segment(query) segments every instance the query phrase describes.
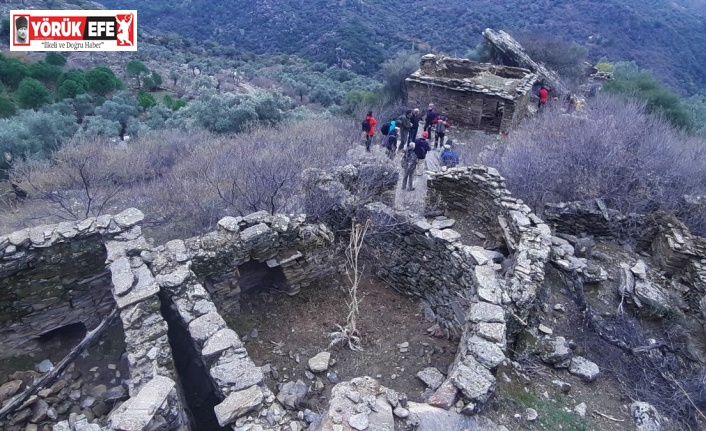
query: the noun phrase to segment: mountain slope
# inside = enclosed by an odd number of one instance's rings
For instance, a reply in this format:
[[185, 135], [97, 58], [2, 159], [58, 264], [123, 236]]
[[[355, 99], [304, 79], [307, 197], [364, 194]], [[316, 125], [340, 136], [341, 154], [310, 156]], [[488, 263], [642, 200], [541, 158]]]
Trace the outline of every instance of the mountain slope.
[[706, 87], [706, 25], [704, 0], [587, 0], [579, 2], [567, 0], [439, 0], [432, 2], [417, 0], [221, 0], [185, 0], [174, 3], [163, 0], [100, 0], [108, 7], [137, 8], [141, 24], [149, 28], [176, 32], [186, 37], [217, 40], [220, 44], [233, 45], [239, 52], [272, 53], [295, 53], [318, 61], [350, 67], [357, 72], [371, 74], [378, 70], [380, 63], [400, 49], [416, 48], [422, 51], [431, 50], [463, 55], [480, 41], [480, 32], [487, 27], [554, 36], [590, 46], [593, 60], [605, 55], [611, 60], [635, 60], [641, 67], [652, 69], [660, 79], [682, 92], [695, 92]]

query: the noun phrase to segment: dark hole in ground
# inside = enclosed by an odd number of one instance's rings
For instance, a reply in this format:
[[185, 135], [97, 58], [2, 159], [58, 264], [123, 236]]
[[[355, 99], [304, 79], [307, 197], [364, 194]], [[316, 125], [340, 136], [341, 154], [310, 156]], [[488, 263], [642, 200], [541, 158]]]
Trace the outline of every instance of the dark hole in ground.
[[239, 276], [238, 283], [242, 292], [247, 292], [253, 290], [257, 292], [270, 289], [279, 290], [286, 290], [288, 284], [284, 275], [282, 268], [279, 266], [272, 268], [268, 267], [266, 263], [252, 260], [238, 266]]
[[[407, 394], [412, 401], [422, 401], [424, 388], [416, 373], [431, 365], [446, 373], [455, 356], [458, 341], [431, 337], [426, 330], [434, 324], [425, 320], [420, 302], [394, 290], [377, 279], [366, 276], [359, 289], [360, 307], [358, 325], [363, 341], [364, 352], [353, 352], [344, 346], [328, 347], [330, 339], [328, 335], [346, 322], [348, 294], [334, 281], [322, 282], [303, 289], [297, 295], [291, 296], [276, 290], [251, 290], [242, 294], [240, 302], [241, 313], [235, 313], [231, 310], [219, 310], [228, 323], [244, 340], [248, 353], [258, 366], [269, 364], [276, 373], [266, 373], [268, 386], [277, 394], [276, 384], [302, 379], [311, 389], [304, 406], [314, 410], [324, 409], [334, 383], [366, 375], [377, 378], [383, 385]], [[329, 351], [337, 363], [326, 372], [318, 374], [312, 380], [306, 376], [308, 359], [322, 351]], [[406, 342], [410, 344], [405, 352], [401, 352], [399, 345]], [[348, 280], [341, 276], [340, 285], [347, 286]]]
[[191, 429], [195, 431], [219, 431], [229, 429], [219, 426], [213, 408], [222, 401], [219, 397], [206, 368], [198, 353], [185, 325], [174, 308], [173, 302], [164, 293], [160, 292], [159, 296], [161, 303], [161, 313], [168, 325], [168, 336], [177, 373], [181, 383], [186, 401], [191, 423]]
[[38, 338], [38, 342], [42, 345], [57, 343], [63, 344], [67, 341], [72, 340], [70, 341], [81, 340], [86, 335], [87, 331], [85, 326], [81, 321], [51, 330], [43, 334]]

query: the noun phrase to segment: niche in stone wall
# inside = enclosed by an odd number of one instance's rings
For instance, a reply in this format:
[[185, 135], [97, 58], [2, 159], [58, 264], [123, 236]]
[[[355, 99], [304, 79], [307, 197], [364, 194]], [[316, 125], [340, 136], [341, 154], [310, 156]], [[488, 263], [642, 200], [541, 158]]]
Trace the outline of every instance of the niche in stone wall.
[[249, 292], [252, 293], [258, 293], [259, 290], [266, 290], [287, 291], [289, 286], [281, 266], [270, 267], [264, 262], [260, 262], [252, 260], [238, 266], [238, 283], [241, 293]]
[[6, 275], [0, 273], [0, 332], [1, 358], [30, 352], [38, 347], [38, 338], [56, 329], [80, 322], [89, 330], [97, 326], [103, 316], [107, 315], [115, 304], [111, 292], [111, 278], [105, 263], [107, 251], [100, 238], [96, 236], [57, 244], [51, 247], [30, 249], [19, 259], [19, 268]]

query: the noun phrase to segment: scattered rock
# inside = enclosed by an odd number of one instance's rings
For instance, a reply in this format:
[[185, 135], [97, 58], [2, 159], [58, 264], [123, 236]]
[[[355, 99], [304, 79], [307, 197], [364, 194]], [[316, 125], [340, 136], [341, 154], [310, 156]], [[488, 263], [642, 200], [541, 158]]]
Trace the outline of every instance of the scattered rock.
[[568, 383], [560, 380], [553, 380], [552, 383], [559, 388], [561, 392], [565, 394], [569, 392], [570, 392], [571, 388], [572, 388], [571, 384]]
[[554, 305], [553, 309], [558, 312], [564, 313], [566, 311], [564, 305], [559, 303], [558, 303]]
[[329, 352], [321, 352], [309, 359], [308, 364], [310, 370], [315, 373], [319, 372], [323, 372], [327, 370], [329, 365], [329, 362], [331, 355]]
[[52, 370], [54, 366], [53, 365], [51, 361], [47, 359], [45, 359], [38, 364], [37, 369], [40, 373], [46, 373]]
[[409, 410], [406, 409], [402, 407], [398, 407], [393, 410], [393, 414], [398, 417], [403, 419], [408, 417], [410, 413]]
[[459, 430], [482, 431], [499, 431], [496, 425], [489, 420], [478, 417], [474, 417], [435, 407], [422, 403], [408, 402], [409, 415], [407, 419], [409, 423], [417, 424], [414, 431], [442, 431]]
[[349, 425], [353, 428], [357, 430], [362, 431], [367, 429], [369, 425], [368, 415], [365, 413], [360, 413], [351, 416], [348, 420]]
[[308, 392], [308, 387], [300, 379], [296, 382], [288, 382], [282, 385], [277, 396], [277, 400], [286, 407], [293, 409], [298, 408]]
[[541, 324], [538, 326], [538, 330], [542, 333], [547, 335], [551, 335], [553, 334], [553, 330], [547, 326], [543, 324]]
[[594, 363], [580, 356], [576, 356], [572, 358], [569, 368], [570, 373], [577, 376], [581, 378], [585, 381], [590, 382], [594, 381], [600, 373], [599, 367]]
[[12, 380], [0, 386], [0, 403], [5, 400], [10, 398], [20, 391], [21, 386], [22, 388], [23, 380]]
[[630, 411], [636, 426], [637, 431], [662, 431], [662, 420], [660, 415], [656, 409], [651, 405], [647, 403], [638, 401], [631, 404], [630, 407]]
[[42, 421], [47, 417], [47, 413], [49, 409], [49, 405], [45, 400], [40, 399], [36, 402], [35, 402], [32, 408], [32, 416], [28, 419], [32, 423], [38, 423]]
[[433, 390], [438, 389], [444, 381], [445, 377], [439, 370], [433, 367], [428, 367], [421, 371], [419, 371], [416, 375], [426, 386]]
[[527, 408], [526, 411], [526, 416], [528, 421], [534, 421], [538, 419], [538, 414], [536, 410], [532, 408]]
[[587, 410], [587, 405], [583, 402], [574, 407], [574, 412], [580, 416], [580, 417], [584, 418], [586, 414]]
[[224, 426], [231, 423], [248, 412], [257, 407], [262, 403], [263, 397], [263, 393], [259, 386], [256, 385], [244, 390], [231, 393], [224, 401], [214, 407], [214, 411], [220, 426]]
[[542, 361], [551, 365], [558, 363], [571, 358], [572, 352], [566, 341], [563, 337], [557, 337], [555, 338], [548, 338], [543, 340], [540, 344], [540, 351], [539, 355]]

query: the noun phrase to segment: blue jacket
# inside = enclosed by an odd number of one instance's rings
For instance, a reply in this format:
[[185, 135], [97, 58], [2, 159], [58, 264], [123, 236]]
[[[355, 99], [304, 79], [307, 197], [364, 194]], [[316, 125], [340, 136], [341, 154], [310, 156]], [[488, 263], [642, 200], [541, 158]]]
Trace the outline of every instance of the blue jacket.
[[415, 146], [414, 151], [418, 158], [419, 159], [425, 159], [427, 152], [431, 150], [429, 143], [425, 139], [421, 138], [417, 138], [414, 142], [415, 142]]
[[457, 166], [460, 161], [458, 154], [452, 149], [444, 149], [440, 156], [440, 159], [442, 166], [451, 167]]

